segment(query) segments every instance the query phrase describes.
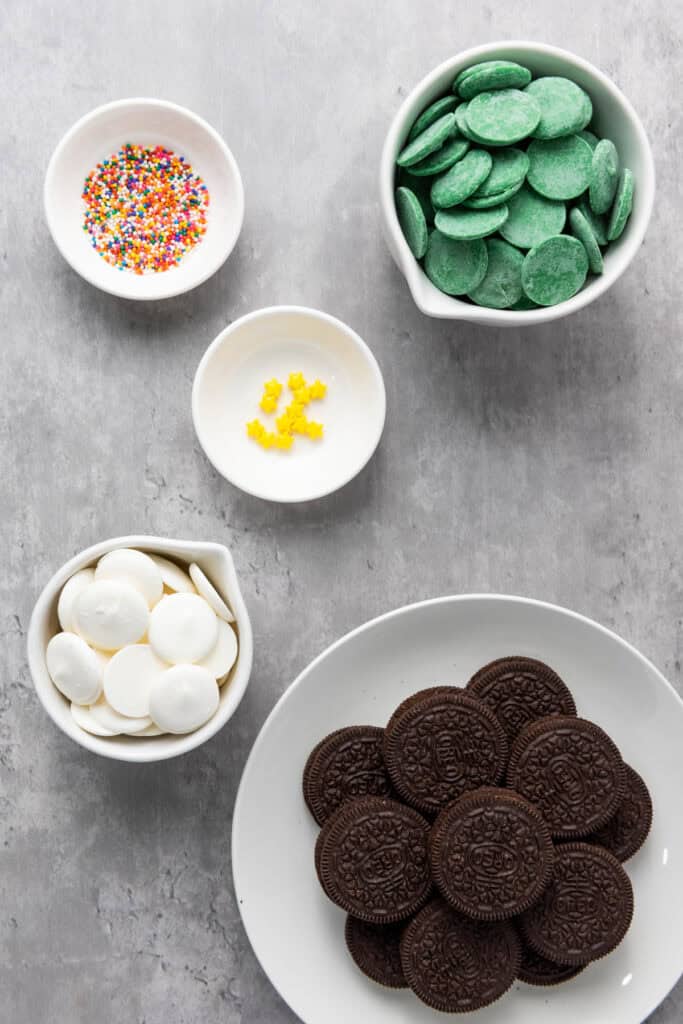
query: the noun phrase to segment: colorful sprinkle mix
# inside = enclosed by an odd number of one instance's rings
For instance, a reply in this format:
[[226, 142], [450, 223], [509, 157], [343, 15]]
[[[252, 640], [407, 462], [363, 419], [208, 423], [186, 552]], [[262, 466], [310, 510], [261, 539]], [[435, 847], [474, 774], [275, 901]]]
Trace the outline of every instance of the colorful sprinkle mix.
[[[275, 420], [276, 432], [269, 431], [258, 418], [246, 423], [247, 436], [255, 441], [265, 449], [290, 450], [294, 442], [294, 435], [299, 435], [314, 440], [323, 439], [324, 427], [322, 423], [307, 419], [305, 412], [306, 407], [311, 401], [324, 399], [327, 392], [327, 385], [317, 379], [309, 386], [301, 372], [294, 372], [288, 376], [288, 387], [292, 395], [292, 400]], [[262, 396], [258, 406], [269, 415], [278, 412], [278, 402], [283, 390], [283, 384], [275, 378], [264, 383]]]
[[149, 148], [129, 143], [94, 168], [86, 179], [82, 195], [85, 205], [83, 229], [89, 234], [93, 248], [109, 263], [120, 270], [141, 274], [163, 272], [177, 265], [188, 252], [202, 240], [207, 228], [207, 209], [211, 200], [206, 186], [185, 158], [161, 146]]

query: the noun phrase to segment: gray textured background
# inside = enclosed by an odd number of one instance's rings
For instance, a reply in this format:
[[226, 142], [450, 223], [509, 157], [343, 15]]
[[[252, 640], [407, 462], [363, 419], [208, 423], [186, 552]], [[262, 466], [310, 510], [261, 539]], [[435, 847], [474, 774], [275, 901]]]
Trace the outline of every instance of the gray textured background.
[[[412, 0], [146, 2], [88, 3], [11, 0], [2, 4], [0, 78], [5, 124], [1, 145], [2, 289], [0, 522], [4, 568], [0, 576], [0, 1016], [13, 1024], [96, 1021], [100, 1024], [288, 1024], [294, 1020], [260, 971], [243, 932], [231, 890], [229, 839], [234, 796], [246, 755], [266, 714], [295, 675], [332, 640], [378, 613], [426, 596], [477, 590], [512, 592], [561, 603], [598, 619], [634, 643], [681, 688], [682, 533], [680, 227], [681, 112], [674, 84], [680, 80], [681, 22], [658, 0], [481, 4]], [[500, 331], [434, 322], [419, 316], [380, 239], [375, 181], [382, 137], [402, 97], [431, 66], [475, 42], [522, 36], [562, 44], [601, 66], [631, 96], [650, 134], [658, 168], [658, 199], [646, 245], [627, 274], [599, 304], [545, 329]], [[176, 762], [136, 768], [96, 759], [62, 736], [38, 707], [25, 662], [25, 633], [33, 601], [49, 575], [72, 554], [99, 539], [130, 531], [220, 540], [233, 550], [256, 631], [256, 656], [251, 688], [230, 727], [200, 750]], [[81, 115], [102, 102], [139, 93], [184, 103], [211, 121], [231, 145], [243, 171], [248, 205], [244, 232], [228, 265], [196, 292], [159, 305], [136, 305], [101, 294], [79, 279], [60, 258], [47, 233], [40, 204], [43, 172], [58, 137]], [[197, 447], [190, 420], [190, 382], [203, 349], [226, 323], [246, 312], [278, 301], [316, 305], [348, 321], [370, 343], [384, 371], [388, 395], [387, 432], [371, 465], [342, 493], [308, 507], [278, 508], [241, 495], [217, 477]], [[652, 1024], [683, 1022], [683, 984], [651, 1018]]]

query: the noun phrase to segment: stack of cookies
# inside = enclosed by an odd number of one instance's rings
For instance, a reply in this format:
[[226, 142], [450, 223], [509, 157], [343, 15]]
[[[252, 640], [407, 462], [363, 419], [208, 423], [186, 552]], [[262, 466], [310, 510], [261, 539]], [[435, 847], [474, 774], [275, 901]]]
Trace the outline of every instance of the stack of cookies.
[[396, 709], [385, 729], [358, 725], [338, 730], [319, 742], [308, 758], [303, 777], [304, 799], [321, 830], [315, 849], [315, 869], [326, 896], [347, 913], [346, 944], [356, 964], [371, 979], [390, 988], [409, 987], [425, 1004], [444, 1012], [469, 1012], [490, 1004], [506, 992], [516, 978], [533, 985], [553, 985], [574, 978], [588, 964], [610, 953], [623, 939], [633, 916], [633, 888], [622, 864], [640, 848], [651, 827], [652, 805], [646, 785], [635, 770], [625, 764], [615, 744], [599, 726], [578, 716], [572, 694], [557, 673], [541, 661], [515, 656], [496, 660], [476, 672], [465, 688], [437, 685], [410, 696]]

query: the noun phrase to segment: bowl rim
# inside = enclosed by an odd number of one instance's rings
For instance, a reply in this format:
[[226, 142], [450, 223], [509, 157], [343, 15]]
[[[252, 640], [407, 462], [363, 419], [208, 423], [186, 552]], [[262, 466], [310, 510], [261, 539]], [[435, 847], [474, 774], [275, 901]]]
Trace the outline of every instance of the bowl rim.
[[[91, 752], [109, 759], [131, 763], [154, 763], [182, 755], [202, 745], [222, 729], [235, 713], [247, 689], [253, 664], [253, 631], [231, 554], [226, 546], [217, 542], [188, 540], [136, 534], [110, 538], [91, 545], [72, 557], [55, 572], [43, 587], [34, 605], [27, 630], [26, 645], [29, 668], [34, 688], [43, 708], [58, 728], [73, 741]], [[238, 654], [229, 685], [232, 700], [220, 703], [214, 716], [192, 733], [174, 736], [170, 735], [163, 738], [173, 743], [173, 749], [158, 753], [153, 741], [119, 745], [120, 737], [103, 738], [92, 735], [74, 725], [74, 730], [68, 728], [46, 699], [47, 692], [57, 692], [47, 671], [44, 648], [40, 632], [64, 584], [76, 572], [89, 566], [107, 552], [124, 546], [177, 559], [174, 550], [184, 550], [189, 560], [209, 553], [224, 559], [231, 588], [230, 605], [234, 614], [239, 638]]]
[[[656, 185], [655, 165], [649, 140], [638, 114], [626, 96], [607, 75], [584, 58], [564, 49], [538, 41], [509, 39], [495, 41], [469, 48], [442, 62], [421, 79], [408, 94], [392, 119], [382, 149], [379, 173], [380, 206], [388, 244], [394, 258], [407, 282], [413, 300], [422, 313], [435, 318], [487, 323], [491, 325], [516, 327], [531, 326], [561, 318], [585, 307], [605, 293], [626, 270], [641, 246], [651, 218]], [[553, 306], [524, 311], [496, 310], [462, 302], [459, 298], [448, 296], [452, 301], [452, 310], [446, 312], [432, 308], [422, 296], [424, 272], [410, 250], [400, 228], [393, 198], [396, 151], [407, 130], [412, 107], [442, 76], [453, 74], [468, 64], [491, 56], [500, 51], [514, 50], [553, 57], [581, 70], [587, 77], [595, 79], [608, 91], [623, 110], [635, 135], [637, 146], [642, 151], [645, 171], [638, 180], [640, 213], [637, 230], [626, 237], [620, 251], [621, 261], [615, 268], [595, 279], [568, 300]]]
[[[353, 328], [335, 316], [312, 307], [290, 304], [284, 304], [260, 308], [244, 315], [223, 328], [206, 349], [198, 365], [193, 381], [191, 403], [193, 424], [197, 438], [207, 459], [222, 478], [241, 491], [259, 499], [281, 504], [301, 504], [325, 497], [344, 487], [362, 471], [375, 453], [382, 436], [386, 420], [386, 391], [383, 376], [376, 357], [368, 345]], [[253, 320], [293, 315], [306, 316], [335, 327], [362, 355], [369, 369], [377, 390], [380, 416], [365, 459], [333, 487], [313, 488], [303, 496], [291, 497], [275, 497], [257, 488], [246, 487], [229, 476], [224, 469], [216, 464], [208, 453], [202, 434], [199, 392], [211, 360], [216, 351], [239, 329]]]
[[[152, 97], [137, 96], [114, 100], [98, 106], [80, 117], [62, 136], [52, 153], [46, 171], [43, 186], [43, 206], [46, 220], [51, 237], [59, 252], [72, 269], [91, 285], [109, 294], [134, 301], [162, 301], [185, 293], [201, 285], [220, 269], [233, 251], [243, 227], [245, 211], [245, 198], [243, 182], [239, 166], [230, 148], [216, 129], [206, 120], [188, 108], [170, 101]], [[85, 267], [76, 266], [68, 251], [62, 244], [53, 214], [51, 195], [60, 159], [67, 147], [77, 135], [110, 111], [135, 107], [147, 107], [167, 110], [193, 122], [209, 136], [221, 152], [236, 187], [237, 200], [235, 226], [232, 236], [227, 234], [218, 261], [212, 261], [204, 271], [188, 283], [183, 283], [186, 275], [179, 274], [174, 279], [168, 278], [172, 285], [160, 294], [152, 295], [132, 295], [125, 287], [125, 275], [112, 276], [110, 285], [102, 283]], [[123, 284], [117, 286], [119, 279]], [[173, 280], [180, 283], [174, 285]]]

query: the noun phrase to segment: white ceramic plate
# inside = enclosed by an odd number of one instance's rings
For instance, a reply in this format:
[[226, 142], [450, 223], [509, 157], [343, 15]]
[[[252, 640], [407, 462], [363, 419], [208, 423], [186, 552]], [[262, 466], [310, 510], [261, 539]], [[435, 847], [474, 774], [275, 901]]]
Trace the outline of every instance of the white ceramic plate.
[[[171, 297], [196, 287], [218, 270], [233, 249], [242, 227], [244, 212], [244, 195], [240, 172], [231, 151], [217, 132], [204, 120], [181, 106], [157, 99], [135, 98], [113, 102], [97, 108], [78, 121], [60, 141], [49, 163], [44, 186], [44, 203], [49, 229], [62, 255], [79, 274], [96, 287], [115, 295], [138, 300], [156, 300]], [[121, 271], [107, 263], [92, 247], [88, 235], [82, 229], [84, 206], [81, 195], [86, 176], [101, 161], [114, 153], [127, 142], [150, 146], [162, 144], [188, 160], [207, 186], [210, 198], [206, 234], [178, 265], [164, 272], [141, 275]]]
[[[385, 421], [386, 401], [382, 374], [370, 349], [353, 330], [337, 319], [317, 310], [294, 306], [277, 306], [255, 311], [230, 324], [209, 346], [196, 371], [192, 397], [192, 415], [198, 439], [211, 463], [231, 483], [254, 496], [278, 502], [300, 502], [322, 497], [347, 484], [366, 464], [378, 445]], [[266, 450], [246, 435], [246, 423], [258, 417], [269, 430], [275, 432], [275, 415], [266, 415], [259, 408], [264, 382], [275, 377], [286, 386], [278, 402], [280, 413], [293, 398], [286, 385], [290, 373], [300, 371], [309, 383], [318, 378], [329, 386], [324, 400], [311, 402], [306, 411], [309, 419], [324, 423], [324, 439], [316, 441], [296, 436], [291, 451]]]
[[683, 820], [680, 789], [683, 778], [683, 703], [659, 672], [631, 646], [596, 623], [558, 607], [519, 598], [483, 595], [445, 598], [407, 607], [372, 621], [334, 644], [308, 667], [283, 696], [264, 725], [246, 765], [235, 806], [232, 844], [234, 880], [238, 903], [252, 946], [272, 983], [305, 1024], [436, 1024], [446, 1018], [422, 1005], [411, 993], [385, 990], [363, 977], [346, 952], [343, 933], [344, 915], [325, 898], [316, 879], [313, 858], [317, 830], [300, 794], [302, 770], [312, 745], [333, 729], [356, 723], [384, 725], [394, 707], [411, 692], [437, 682], [464, 683], [479, 666], [498, 656], [517, 653], [544, 659], [556, 669], [571, 688], [580, 714], [596, 721], [610, 733], [626, 758], [646, 779], [654, 800], [654, 827], [646, 844], [626, 866], [634, 885], [636, 908], [632, 926], [621, 947], [568, 984], [547, 990], [518, 983], [498, 1004], [458, 1019], [493, 1024], [640, 1024], [667, 994], [683, 969]]

